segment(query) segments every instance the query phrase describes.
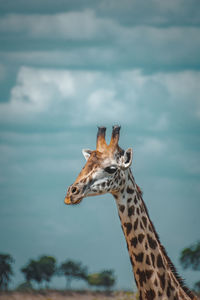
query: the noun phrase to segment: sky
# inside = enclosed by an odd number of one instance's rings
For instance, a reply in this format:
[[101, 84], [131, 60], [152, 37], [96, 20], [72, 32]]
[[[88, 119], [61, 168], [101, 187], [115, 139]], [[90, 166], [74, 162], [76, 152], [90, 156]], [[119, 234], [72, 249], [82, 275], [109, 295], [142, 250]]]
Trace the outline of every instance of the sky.
[[[0, 252], [11, 254], [15, 260], [12, 288], [25, 280], [19, 269], [26, 264], [30, 258], [35, 259], [44, 254], [55, 256], [59, 264], [67, 259], [77, 260], [88, 266], [90, 272], [98, 272], [104, 269], [114, 269], [117, 277], [116, 289], [136, 289], [124, 237], [122, 232], [115, 202], [111, 195], [86, 198], [79, 206], [69, 207], [64, 205], [64, 198], [68, 187], [75, 179], [85, 162], [81, 152], [82, 148], [95, 149], [97, 126], [107, 126], [107, 141], [109, 141], [112, 124], [121, 124], [120, 146], [125, 149], [132, 146], [134, 154], [132, 168], [137, 184], [141, 187], [150, 216], [169, 255], [188, 286], [192, 287], [195, 281], [199, 280], [199, 273], [182, 269], [179, 260], [181, 250], [200, 239], [200, 138], [200, 2], [196, 0], [148, 0], [84, 0], [48, 0], [44, 1], [34, 0], [0, 0]], [[65, 285], [64, 278], [54, 278], [51, 285], [62, 289]], [[80, 288], [86, 286], [80, 282], [73, 285]]]

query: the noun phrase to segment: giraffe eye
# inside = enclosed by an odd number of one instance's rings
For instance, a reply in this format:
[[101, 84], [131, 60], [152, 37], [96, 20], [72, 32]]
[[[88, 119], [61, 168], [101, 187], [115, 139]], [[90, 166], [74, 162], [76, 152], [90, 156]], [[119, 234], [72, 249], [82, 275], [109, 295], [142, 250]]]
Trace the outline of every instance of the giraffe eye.
[[109, 166], [104, 169], [107, 173], [112, 174], [116, 172], [117, 171], [117, 167], [113, 166]]

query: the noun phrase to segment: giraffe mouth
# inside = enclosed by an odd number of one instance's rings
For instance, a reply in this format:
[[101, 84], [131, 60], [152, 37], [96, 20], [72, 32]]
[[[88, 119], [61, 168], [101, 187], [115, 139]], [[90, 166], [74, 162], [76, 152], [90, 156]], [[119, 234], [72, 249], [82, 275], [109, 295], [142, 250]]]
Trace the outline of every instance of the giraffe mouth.
[[66, 195], [64, 202], [66, 205], [76, 205], [80, 203], [82, 201], [83, 197], [79, 197], [78, 199], [73, 199], [73, 197], [71, 196], [67, 197]]

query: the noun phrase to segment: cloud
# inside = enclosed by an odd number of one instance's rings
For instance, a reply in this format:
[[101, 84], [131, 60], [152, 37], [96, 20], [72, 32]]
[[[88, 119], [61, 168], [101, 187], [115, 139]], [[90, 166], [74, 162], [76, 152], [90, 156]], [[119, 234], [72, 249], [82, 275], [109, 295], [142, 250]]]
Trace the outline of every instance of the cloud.
[[154, 80], [159, 83], [164, 87], [165, 86], [172, 102], [179, 106], [180, 110], [183, 114], [186, 109], [188, 114], [190, 114], [198, 118], [200, 117], [200, 105], [198, 97], [200, 93], [200, 84], [199, 86], [200, 78], [200, 72], [196, 71], [183, 71], [181, 72], [171, 73], [170, 75], [166, 73], [158, 73], [153, 76]]
[[148, 25], [161, 26], [182, 25], [189, 24], [187, 25], [195, 24], [199, 24], [199, 0], [192, 0], [190, 3], [186, 0], [173, 0], [166, 1], [158, 0], [152, 0], [148, 1], [142, 0], [126, 0], [122, 2], [120, 1], [110, 0], [108, 5], [108, 1], [104, 0], [100, 2], [97, 12], [101, 15], [112, 18], [123, 24], [127, 26], [144, 24]]
[[52, 120], [58, 125], [67, 124], [70, 126], [85, 126], [93, 124], [112, 124], [118, 122], [122, 124], [131, 124], [144, 129], [145, 128], [151, 131], [166, 131], [169, 127], [175, 129], [180, 123], [184, 127], [189, 125], [185, 123], [188, 117], [191, 125], [199, 122], [200, 108], [198, 98], [200, 73], [196, 71], [189, 71], [168, 73], [164, 72], [148, 75], [143, 73], [139, 70], [134, 70], [123, 72], [110, 73], [90, 71], [76, 71], [52, 69], [39, 69], [27, 67], [21, 67], [17, 76], [16, 85], [12, 88], [11, 93], [10, 101], [5, 103], [0, 104], [1, 121], [5, 124], [11, 123], [18, 124], [29, 124], [34, 123], [40, 118], [39, 127], [42, 123], [53, 127]]
[[112, 32], [113, 23], [110, 19], [105, 19], [97, 18], [94, 12], [87, 9], [81, 12], [73, 12], [63, 13], [51, 15], [34, 15], [12, 14], [7, 15], [0, 18], [0, 31], [2, 32], [13, 33], [21, 35], [22, 34], [33, 38], [58, 39], [58, 38], [74, 40], [84, 40], [82, 39], [88, 40], [100, 38], [104, 39], [105, 34], [107, 38]]
[[123, 103], [124, 102], [117, 99], [116, 98], [115, 91], [110, 89], [111, 90], [100, 89], [102, 90], [97, 90], [90, 95], [86, 103], [88, 104], [86, 104], [89, 109], [89, 113], [88, 115], [86, 114], [85, 122], [94, 124], [97, 121], [96, 116], [98, 111], [98, 115], [99, 123], [102, 118], [106, 123], [110, 121], [110, 120], [115, 121], [118, 115], [118, 120], [120, 121], [126, 113], [126, 109]]
[[0, 58], [10, 64], [10, 63], [22, 65], [36, 66], [41, 68], [41, 66], [51, 68], [66, 68], [71, 69], [75, 68], [80, 70], [85, 69], [90, 69], [94, 67], [101, 70], [104, 69], [106, 65], [114, 65], [120, 57], [115, 52], [112, 48], [108, 47], [99, 48], [94, 46], [87, 47], [80, 47], [82, 46], [64, 50], [34, 51], [0, 52]]
[[31, 115], [32, 116], [36, 113], [40, 113], [46, 111], [51, 107], [55, 106], [55, 101], [58, 105], [63, 99], [70, 99], [75, 92], [75, 83], [73, 82], [73, 78], [68, 71], [47, 70], [41, 69], [38, 70], [25, 67], [21, 67], [18, 73], [17, 78], [16, 85], [12, 88], [11, 92], [10, 103], [1, 103], [1, 114], [3, 118], [11, 117], [11, 123], [16, 117], [19, 122], [21, 117], [22, 117], [27, 121]]
[[74, 83], [72, 78], [69, 72], [65, 71], [47, 70], [39, 69], [41, 70], [34, 70], [26, 67], [22, 67], [19, 72], [17, 78], [17, 82], [16, 86], [12, 89], [11, 94], [11, 102], [17, 102], [24, 101], [24, 103], [28, 102], [32, 108], [38, 109], [39, 111], [45, 109], [45, 105], [50, 102], [54, 101], [54, 94], [58, 93], [60, 98], [67, 97], [71, 97], [75, 92], [74, 88]]
[[85, 0], [84, 3], [80, 0], [76, 0], [76, 2], [69, 0], [65, 2], [61, 0], [56, 1], [48, 0], [46, 5], [41, 4], [40, 0], [29, 1], [29, 3], [23, 0], [18, 0], [17, 4], [11, 0], [9, 0], [5, 3], [1, 3], [0, 6], [3, 13], [9, 12], [22, 13], [34, 13], [39, 15], [43, 13], [48, 14], [60, 14], [64, 12], [72, 13], [81, 11], [82, 9], [93, 10], [99, 16], [103, 18], [107, 17], [127, 26], [134, 25], [139, 25], [143, 24], [161, 26], [169, 26], [172, 24], [181, 25], [185, 24], [189, 25], [194, 24], [199, 24], [200, 17], [199, 16], [199, 0], [192, 0], [189, 2], [186, 0], [171, 0], [163, 2], [162, 0], [149, 0], [148, 2], [144, 0], [124, 0], [123, 2], [114, 0], [109, 1], [105, 0], [100, 1], [96, 0]]
[[[109, 74], [105, 74], [102, 72], [90, 72], [38, 69], [23, 67], [18, 72], [16, 85], [11, 89], [11, 97], [9, 102], [1, 104], [1, 113], [2, 119], [17, 122], [25, 122], [36, 119], [38, 114], [42, 113], [44, 116], [44, 120], [49, 116], [56, 116], [62, 118], [64, 123], [66, 121], [71, 125], [81, 125], [101, 123], [103, 121], [108, 122], [123, 121], [126, 114], [126, 121], [130, 120], [130, 114], [128, 111], [128, 104], [134, 107], [134, 103], [137, 99], [136, 91], [132, 87], [128, 96], [124, 85], [134, 84], [135, 79], [135, 85], [139, 82], [143, 80], [139, 71], [132, 72], [131, 79], [126, 83], [122, 75], [117, 75], [113, 77]], [[132, 101], [129, 99], [132, 93]]]
[[[14, 46], [12, 51], [0, 51], [0, 59], [8, 63], [53, 68], [60, 67], [65, 68], [92, 69], [101, 70], [105, 69], [113, 70], [138, 68], [146, 70], [177, 70], [197, 68], [200, 63], [199, 48], [200, 50], [200, 27], [194, 24], [187, 26], [179, 25], [178, 22], [171, 23], [170, 26], [158, 26], [152, 22], [140, 22], [132, 23], [128, 26], [114, 18], [111, 12], [106, 16], [103, 6], [96, 10], [88, 8], [84, 10], [42, 15], [43, 14], [8, 14], [0, 17], [0, 32], [4, 39], [4, 45], [10, 45], [11, 40]], [[153, 5], [152, 16], [159, 17], [155, 13], [155, 7], [170, 19], [169, 12], [173, 8], [178, 14], [178, 7], [182, 5], [179, 1], [174, 4], [170, 1], [167, 5], [162, 4], [157, 0], [153, 0]], [[123, 15], [124, 11], [120, 2], [117, 2], [116, 9], [119, 14], [119, 20]], [[137, 10], [141, 10], [140, 4], [136, 1], [132, 4]], [[132, 5], [129, 0], [124, 9], [127, 10]], [[15, 39], [18, 39], [17, 51], [15, 51]], [[30, 43], [31, 51], [25, 49]], [[130, 9], [131, 14], [136, 11]], [[110, 10], [114, 4], [110, 5]], [[120, 15], [120, 8], [122, 11]]]
[[[97, 70], [107, 69], [111, 70], [116, 69], [123, 69], [142, 68], [146, 70], [167, 70], [172, 69], [174, 70], [186, 68], [188, 69], [197, 68], [200, 62], [199, 52], [200, 46], [200, 27], [181, 27], [159, 28], [148, 26], [125, 27], [113, 22], [106, 25], [105, 21], [94, 18], [92, 27], [95, 32], [87, 32], [87, 28], [81, 30], [82, 25], [80, 23], [80, 28], [69, 27], [68, 31], [72, 32], [68, 34], [64, 25], [62, 30], [57, 28], [51, 29], [51, 20], [44, 25], [46, 31], [42, 37], [42, 31], [38, 30], [37, 44], [33, 42], [37, 34], [32, 35], [31, 30], [26, 37], [23, 32], [19, 33], [19, 38], [22, 46], [27, 43], [27, 39], [32, 41], [32, 49], [39, 48], [39, 50], [26, 51], [19, 45], [18, 51], [0, 52], [0, 56], [1, 60], [10, 63], [23, 65], [26, 64], [34, 66], [76, 68], [99, 69]], [[43, 46], [45, 42], [51, 45], [51, 51]], [[24, 22], [23, 28], [31, 27]], [[70, 47], [64, 47], [65, 43]], [[34, 24], [40, 21], [35, 20]], [[63, 31], [64, 37], [60, 31]], [[73, 36], [73, 41], [70, 37]]]

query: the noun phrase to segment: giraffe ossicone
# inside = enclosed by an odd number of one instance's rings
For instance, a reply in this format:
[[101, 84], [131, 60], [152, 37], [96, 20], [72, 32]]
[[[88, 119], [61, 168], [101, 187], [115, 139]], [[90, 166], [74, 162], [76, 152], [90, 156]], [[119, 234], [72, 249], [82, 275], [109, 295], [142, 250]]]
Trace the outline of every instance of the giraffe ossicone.
[[126, 240], [134, 275], [139, 292], [140, 300], [155, 300], [160, 299], [164, 300], [168, 299], [173, 300], [186, 300], [197, 299], [189, 289], [184, 284], [182, 280], [177, 273], [175, 268], [160, 241], [153, 224], [150, 218], [145, 204], [143, 200], [141, 190], [136, 184], [130, 168], [132, 161], [133, 152], [131, 148], [124, 150], [118, 146], [120, 126], [113, 126], [111, 139], [108, 145], [105, 139], [106, 127], [98, 127], [96, 150], [83, 149], [83, 154], [86, 160], [86, 163], [73, 184], [69, 187], [65, 199], [65, 204], [78, 204], [86, 197], [110, 193], [114, 196], [117, 206], [123, 232]]

